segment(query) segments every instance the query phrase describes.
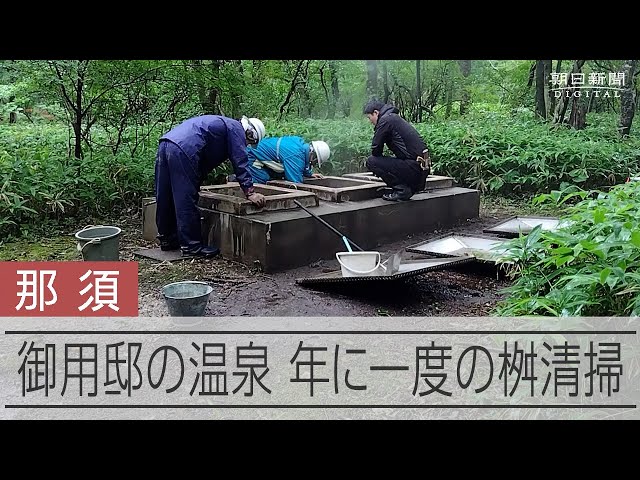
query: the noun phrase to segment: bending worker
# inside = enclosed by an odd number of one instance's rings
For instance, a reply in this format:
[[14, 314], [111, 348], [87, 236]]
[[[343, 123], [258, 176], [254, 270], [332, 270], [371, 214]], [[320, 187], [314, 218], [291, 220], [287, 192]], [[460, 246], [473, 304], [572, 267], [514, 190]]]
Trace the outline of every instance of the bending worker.
[[[399, 110], [395, 107], [373, 99], [365, 105], [363, 112], [374, 126], [374, 132], [371, 149], [371, 155], [367, 161], [367, 168], [393, 189], [392, 193], [384, 195], [383, 199], [391, 201], [400, 201], [409, 200], [415, 193], [424, 189], [430, 170], [430, 157], [426, 144], [417, 130], [408, 122], [398, 115]], [[383, 151], [385, 144], [394, 156], [383, 156]]]
[[265, 184], [268, 180], [281, 179], [297, 183], [302, 183], [304, 178], [322, 178], [321, 174], [313, 172], [312, 167], [316, 164], [319, 168], [330, 156], [330, 149], [327, 143], [323, 141], [314, 141], [306, 144], [303, 138], [296, 136], [264, 138], [257, 146], [248, 148], [249, 165], [248, 169], [254, 183]]
[[210, 172], [226, 160], [230, 160], [239, 183], [247, 199], [259, 207], [264, 206], [265, 199], [263, 195], [255, 192], [251, 176], [248, 170], [247, 144], [256, 144], [264, 137], [265, 127], [259, 119], [243, 117], [240, 121], [222, 116], [212, 115], [205, 115], [188, 119], [161, 137], [155, 164], [155, 180], [157, 207], [156, 221], [162, 250], [176, 250], [180, 247], [184, 255], [210, 257], [218, 254], [220, 249], [204, 246], [201, 241], [201, 226], [200, 213], [197, 206], [199, 188]]

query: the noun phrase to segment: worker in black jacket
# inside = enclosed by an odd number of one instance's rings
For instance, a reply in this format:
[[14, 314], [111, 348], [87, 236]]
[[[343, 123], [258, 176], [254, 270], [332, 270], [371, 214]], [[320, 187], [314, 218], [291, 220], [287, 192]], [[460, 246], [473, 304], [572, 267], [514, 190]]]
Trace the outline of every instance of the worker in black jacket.
[[[408, 122], [398, 115], [399, 110], [395, 107], [373, 99], [365, 105], [363, 112], [374, 126], [374, 132], [371, 155], [367, 161], [367, 168], [393, 189], [392, 193], [383, 196], [384, 200], [397, 201], [409, 200], [415, 193], [424, 189], [427, 176], [429, 175], [430, 165], [429, 155], [426, 144], [415, 128]], [[385, 143], [395, 157], [383, 156], [383, 150]]]

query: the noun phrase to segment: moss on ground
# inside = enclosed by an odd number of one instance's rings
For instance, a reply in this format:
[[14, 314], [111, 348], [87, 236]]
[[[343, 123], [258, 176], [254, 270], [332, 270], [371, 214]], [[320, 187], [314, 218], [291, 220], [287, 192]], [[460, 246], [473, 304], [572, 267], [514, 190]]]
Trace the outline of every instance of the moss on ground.
[[25, 239], [0, 244], [0, 261], [58, 261], [81, 260], [81, 256], [77, 250], [76, 243], [72, 236], [65, 235], [61, 235], [50, 238], [33, 241]]
[[502, 216], [506, 215], [513, 216], [557, 216], [559, 211], [548, 205], [541, 206], [532, 204], [530, 199], [516, 200], [498, 196], [481, 195], [480, 200], [480, 216]]

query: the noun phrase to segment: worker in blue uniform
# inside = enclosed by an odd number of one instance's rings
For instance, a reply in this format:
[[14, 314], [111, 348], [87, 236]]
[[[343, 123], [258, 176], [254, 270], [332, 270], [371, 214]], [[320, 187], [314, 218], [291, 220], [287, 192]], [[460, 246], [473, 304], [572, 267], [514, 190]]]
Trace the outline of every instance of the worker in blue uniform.
[[320, 167], [330, 156], [330, 149], [327, 143], [323, 141], [314, 141], [307, 143], [302, 137], [294, 136], [265, 138], [255, 146], [251, 146], [247, 148], [249, 163], [248, 169], [254, 183], [263, 184], [270, 180], [281, 179], [297, 183], [302, 183], [304, 178], [322, 178], [321, 173], [313, 173], [313, 165]]
[[243, 117], [240, 121], [222, 116], [214, 115], [205, 115], [188, 119], [161, 137], [155, 164], [155, 183], [157, 207], [156, 222], [162, 251], [182, 249], [183, 255], [210, 257], [219, 254], [219, 248], [202, 245], [200, 213], [197, 206], [199, 188], [210, 172], [226, 160], [230, 160], [240, 186], [248, 200], [260, 207], [264, 206], [265, 198], [254, 190], [251, 174], [248, 169], [247, 145], [256, 144], [264, 137], [265, 127], [259, 119]]

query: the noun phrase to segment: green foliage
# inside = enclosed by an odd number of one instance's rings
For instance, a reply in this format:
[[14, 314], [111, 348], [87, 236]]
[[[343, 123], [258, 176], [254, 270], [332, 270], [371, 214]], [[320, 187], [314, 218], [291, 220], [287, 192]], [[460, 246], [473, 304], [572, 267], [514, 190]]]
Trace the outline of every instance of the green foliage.
[[16, 82], [9, 84], [0, 84], [0, 118], [8, 117], [11, 112], [15, 112], [17, 113], [22, 112], [24, 108], [28, 103], [29, 99], [25, 83], [23, 82]]
[[[59, 219], [65, 217], [91, 214], [99, 216], [119, 208], [130, 206], [145, 194], [153, 191], [154, 157], [150, 149], [140, 151], [140, 155], [136, 157], [125, 155], [115, 156], [103, 150], [78, 161], [69, 154], [68, 131], [56, 124], [48, 125], [24, 125], [0, 126], [0, 138], [7, 139], [0, 146], [0, 238], [17, 233], [31, 223], [41, 223], [48, 219]], [[152, 142], [157, 143], [157, 136]]]
[[558, 187], [563, 183], [571, 183], [587, 188], [615, 184], [627, 178], [629, 174], [640, 170], [640, 141], [637, 136], [625, 141], [616, 138], [614, 117], [592, 115], [592, 123], [585, 130], [577, 131], [561, 128], [557, 129], [536, 121], [524, 114], [512, 117], [492, 112], [484, 112], [482, 116], [472, 117], [464, 121], [419, 125], [418, 129], [427, 140], [437, 172], [455, 177], [460, 183], [477, 188], [481, 191], [508, 195], [529, 192], [544, 192]]
[[8, 85], [0, 85], [0, 118], [4, 117], [9, 113], [17, 110], [18, 106], [14, 101], [16, 88], [14, 84]]
[[567, 207], [562, 228], [554, 232], [546, 232], [537, 227], [528, 235], [510, 241], [504, 260], [511, 263], [511, 274], [518, 276], [514, 285], [506, 289], [507, 297], [497, 308], [496, 313], [505, 316], [534, 315], [569, 316], [640, 315], [640, 182], [630, 182], [612, 188], [609, 192], [587, 191], [570, 188], [541, 196], [536, 200], [540, 203], [549, 202], [562, 206], [578, 199], [577, 204]]
[[[512, 195], [547, 192], [565, 183], [588, 188], [616, 183], [639, 171], [640, 143], [635, 135], [623, 141], [618, 139], [612, 126], [616, 120], [606, 115], [583, 131], [555, 130], [534, 121], [495, 112], [485, 112], [481, 116], [441, 123], [428, 123], [416, 125], [431, 149], [435, 173], [453, 176], [463, 185], [479, 188], [484, 192]], [[73, 159], [70, 129], [58, 123], [33, 124], [0, 125], [0, 232], [17, 232], [19, 225], [41, 219], [108, 211], [133, 204], [153, 192], [154, 162], [158, 138], [172, 126], [168, 122], [148, 126], [133, 124], [122, 131], [119, 148], [114, 154], [112, 130], [94, 126], [91, 149], [82, 160]], [[322, 140], [329, 142], [332, 152], [330, 161], [323, 165], [322, 174], [335, 175], [365, 170], [373, 130], [371, 124], [362, 116], [358, 119], [324, 120], [302, 119], [278, 121], [272, 118], [264, 118], [269, 136], [298, 135], [307, 141]], [[209, 176], [209, 182], [218, 182], [221, 175], [231, 173], [231, 165], [227, 161]]]
[[[285, 60], [92, 60], [6, 61], [0, 61], [0, 116], [5, 124], [9, 113], [18, 112], [18, 125], [0, 125], [0, 234], [16, 233], [27, 224], [127, 206], [153, 191], [153, 163], [159, 136], [181, 120], [204, 113], [219, 113], [238, 118], [242, 114], [263, 118], [269, 135], [299, 135], [308, 140], [326, 140], [332, 148], [331, 160], [322, 167], [322, 173], [335, 175], [364, 170], [373, 130], [360, 111], [367, 96], [365, 88], [367, 73], [365, 61]], [[519, 196], [548, 191], [566, 182], [588, 188], [614, 184], [639, 170], [640, 141], [637, 133], [621, 142], [617, 136], [615, 116], [588, 114], [589, 127], [581, 131], [553, 128], [533, 118], [533, 93], [527, 85], [532, 61], [474, 61], [469, 78], [462, 78], [458, 61], [421, 61], [421, 98], [416, 98], [416, 61], [378, 61], [378, 93], [382, 96], [385, 84], [390, 97], [406, 115], [416, 118], [420, 104], [427, 122], [416, 126], [431, 150], [435, 173], [453, 176], [462, 185], [478, 188], [483, 192]], [[75, 137], [72, 124], [79, 124], [83, 159], [73, 159]], [[586, 71], [618, 68], [616, 62], [590, 62], [585, 67]], [[227, 162], [210, 175], [209, 181], [216, 182], [232, 170]], [[470, 108], [464, 119], [458, 114], [463, 93], [470, 95]], [[597, 108], [610, 108], [602, 102]]]
[[[640, 141], [637, 135], [623, 141], [618, 139], [615, 130], [615, 118], [605, 115], [592, 115], [593, 123], [584, 130], [555, 129], [534, 120], [525, 113], [514, 117], [503, 113], [486, 111], [463, 120], [417, 124], [416, 128], [423, 135], [432, 153], [435, 173], [452, 176], [462, 185], [477, 188], [483, 192], [507, 195], [547, 192], [566, 182], [588, 188], [618, 183], [640, 169]], [[365, 120], [344, 120], [337, 122], [318, 120], [295, 120], [281, 122], [267, 121], [269, 135], [299, 135], [309, 140], [326, 140], [332, 148], [331, 160], [323, 170], [324, 174], [340, 174], [362, 170], [370, 149], [372, 126]]]
[[485, 80], [482, 85], [482, 90], [486, 98], [497, 98], [497, 103], [506, 105], [512, 108], [521, 107], [533, 107], [534, 103], [533, 87], [528, 86], [531, 65], [535, 62], [533, 61], [521, 60], [508, 60], [504, 61], [479, 61], [477, 66], [479, 73]]

